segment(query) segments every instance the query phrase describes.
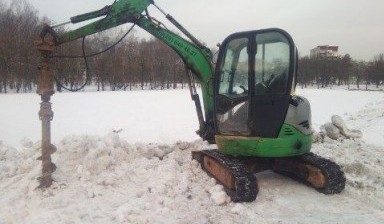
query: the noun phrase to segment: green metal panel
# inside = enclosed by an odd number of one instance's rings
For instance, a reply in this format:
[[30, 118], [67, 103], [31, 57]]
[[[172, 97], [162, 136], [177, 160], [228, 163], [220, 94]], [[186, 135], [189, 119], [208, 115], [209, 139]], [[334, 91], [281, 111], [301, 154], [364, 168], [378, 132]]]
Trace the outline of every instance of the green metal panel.
[[111, 16], [118, 16], [122, 14], [129, 15], [134, 15], [138, 13], [140, 14], [141, 13], [151, 4], [152, 0], [117, 0], [117, 1], [113, 3], [112, 8]]
[[[141, 13], [151, 4], [151, 0], [118, 0], [111, 5], [106, 17], [72, 31], [67, 32], [62, 35], [58, 37], [58, 44], [69, 42], [77, 39], [81, 37], [86, 36], [108, 29], [112, 28], [125, 23], [133, 22], [140, 17]], [[88, 13], [84, 14], [84, 20], [98, 17], [100, 14], [98, 10], [92, 13]], [[77, 16], [81, 17], [82, 15]]]
[[[312, 135], [305, 135], [303, 134], [293, 126], [287, 124], [283, 124], [280, 132], [278, 138], [269, 138], [247, 137], [216, 135], [216, 143], [219, 149], [224, 153], [233, 155], [244, 156], [271, 157], [279, 157], [298, 156], [310, 151], [311, 146], [312, 142]], [[288, 135], [286, 130], [290, 130]]]

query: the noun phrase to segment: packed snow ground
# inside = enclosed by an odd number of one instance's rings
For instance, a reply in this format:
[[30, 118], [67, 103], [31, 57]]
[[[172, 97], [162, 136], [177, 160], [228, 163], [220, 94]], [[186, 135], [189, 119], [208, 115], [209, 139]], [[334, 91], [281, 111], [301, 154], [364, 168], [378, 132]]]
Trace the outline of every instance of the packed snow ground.
[[329, 196], [321, 194], [306, 186], [269, 171], [257, 174], [260, 191], [254, 203], [232, 203], [220, 186], [203, 172], [196, 161], [191, 160], [191, 151], [209, 147], [193, 133], [197, 128], [195, 110], [186, 90], [163, 91], [56, 94], [53, 98], [55, 115], [52, 129], [54, 143], [59, 150], [51, 156], [58, 168], [54, 175], [55, 183], [49, 190], [39, 190], [36, 178], [40, 175], [40, 161], [35, 160], [40, 154], [40, 123], [37, 117], [39, 98], [33, 94], [0, 95], [0, 210], [0, 223], [232, 223], [381, 223], [384, 218], [384, 147], [384, 94], [380, 92], [362, 92], [358, 91], [298, 89], [299, 94], [307, 97], [311, 102], [314, 128], [319, 130], [321, 125], [329, 122], [333, 113], [343, 117], [348, 127], [363, 131], [363, 138], [336, 140], [325, 138], [323, 143], [314, 143], [312, 151], [337, 162], [346, 173], [347, 182], [345, 191], [338, 195]]

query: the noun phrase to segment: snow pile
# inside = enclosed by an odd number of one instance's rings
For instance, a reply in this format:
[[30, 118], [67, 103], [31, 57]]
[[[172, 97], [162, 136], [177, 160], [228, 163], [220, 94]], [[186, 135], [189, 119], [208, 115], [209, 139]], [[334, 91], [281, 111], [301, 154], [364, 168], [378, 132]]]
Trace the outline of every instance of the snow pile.
[[384, 95], [382, 98], [373, 102], [370, 102], [362, 109], [356, 114], [352, 113], [348, 113], [347, 122], [353, 124], [353, 128], [357, 128], [363, 131], [363, 133], [368, 133], [363, 135], [363, 140], [372, 144], [381, 145], [379, 146], [384, 146]]
[[[384, 163], [384, 160], [382, 159], [383, 149], [377, 146], [370, 145], [356, 139], [338, 138], [336, 140], [326, 136], [321, 143], [315, 143], [313, 146], [312, 151], [334, 161], [340, 165], [345, 173], [347, 178], [347, 184], [351, 186], [350, 190], [359, 191], [369, 194], [377, 192], [381, 192], [384, 187], [384, 178], [382, 174], [384, 171], [383, 167]], [[335, 133], [332, 131], [331, 135]]]
[[327, 123], [325, 124], [320, 127], [321, 131], [320, 133], [315, 133], [314, 138], [314, 142], [322, 141], [323, 143], [324, 137], [324, 136], [328, 136], [330, 138], [334, 140], [343, 139], [347, 138], [348, 139], [362, 138], [362, 132], [359, 130], [350, 130], [347, 126], [344, 121], [341, 117], [337, 115], [333, 115], [331, 119], [332, 122]]
[[[27, 139], [22, 139], [22, 149], [19, 151], [12, 147], [5, 145], [0, 141], [0, 180], [5, 180], [14, 178], [21, 175], [25, 175], [30, 173], [37, 174], [35, 168], [39, 168], [39, 161], [38, 161], [32, 157], [40, 150], [40, 145], [37, 145]], [[17, 177], [16, 180], [20, 180]]]
[[255, 202], [238, 204], [231, 202], [221, 186], [206, 174], [197, 162], [191, 160], [191, 151], [209, 147], [200, 141], [192, 142], [179, 142], [173, 145], [159, 144], [131, 144], [120, 138], [117, 133], [111, 133], [103, 137], [97, 136], [68, 136], [57, 145], [58, 150], [52, 157], [58, 169], [53, 175], [55, 182], [51, 188], [44, 190], [37, 189], [38, 183], [36, 179], [40, 174], [40, 161], [35, 160], [39, 155], [39, 144], [24, 139], [23, 149], [19, 152], [13, 148], [0, 144], [0, 189], [1, 194], [0, 205], [0, 223], [66, 223], [70, 222], [81, 223], [248, 223], [256, 221], [260, 223], [331, 223], [335, 220], [353, 223], [360, 223], [368, 220], [369, 223], [380, 223], [380, 216], [384, 210], [382, 189], [384, 188], [382, 150], [375, 146], [369, 145], [357, 139], [341, 139], [335, 140], [325, 137], [323, 143], [313, 144], [313, 152], [338, 162], [346, 173], [347, 181], [346, 190], [342, 194], [331, 196], [321, 194], [306, 186], [269, 171], [257, 174], [260, 190], [258, 197]]
[[[13, 148], [0, 144], [1, 193], [9, 189], [13, 189], [7, 197], [1, 199], [0, 223], [18, 223], [22, 222], [39, 223], [50, 220], [59, 223], [68, 221], [108, 223], [112, 222], [127, 223], [150, 223], [157, 222], [160, 216], [163, 222], [206, 223], [209, 215], [207, 210], [202, 217], [195, 217], [193, 213], [202, 207], [228, 204], [230, 200], [221, 186], [203, 172], [197, 162], [191, 160], [191, 150], [197, 150], [204, 146], [204, 142], [179, 142], [174, 145], [144, 144], [138, 144], [132, 145], [124, 140], [120, 139], [117, 133], [111, 133], [104, 137], [92, 136], [69, 136], [65, 138], [57, 145], [58, 151], [51, 156], [58, 169], [52, 174], [55, 182], [52, 188], [44, 190], [37, 189], [38, 183], [36, 179], [40, 174], [40, 161], [35, 160], [39, 155], [39, 145], [25, 140], [24, 149], [19, 153]], [[149, 211], [152, 215], [148, 216]]]
[[383, 150], [381, 147], [367, 144], [360, 140], [362, 134], [360, 130], [349, 130], [343, 119], [339, 116], [333, 115], [331, 119], [333, 123], [327, 123], [322, 126], [322, 131], [315, 136], [315, 142], [319, 144], [314, 144], [312, 151], [327, 157], [337, 162], [343, 169], [347, 177], [347, 182], [352, 188], [350, 189], [366, 191], [368, 193], [372, 193], [376, 191], [380, 191], [384, 186], [384, 179], [382, 175], [384, 171], [383, 167], [384, 161], [382, 158]]

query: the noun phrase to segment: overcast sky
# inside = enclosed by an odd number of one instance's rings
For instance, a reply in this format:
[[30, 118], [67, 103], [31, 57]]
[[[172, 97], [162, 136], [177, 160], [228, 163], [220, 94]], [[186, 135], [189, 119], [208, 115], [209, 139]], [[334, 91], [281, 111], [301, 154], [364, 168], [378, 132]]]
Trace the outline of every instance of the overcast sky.
[[[250, 0], [155, 0], [156, 4], [174, 17], [193, 34], [211, 47], [222, 41], [225, 37], [234, 32], [274, 27], [283, 28], [291, 34], [302, 56], [309, 55], [309, 50], [319, 45], [337, 45], [341, 54], [349, 53], [354, 59], [372, 60], [373, 56], [384, 52], [384, 0]], [[114, 0], [28, 0], [39, 12], [41, 16], [46, 16], [56, 22], [64, 21], [72, 16], [101, 8], [106, 5], [112, 4]], [[153, 8], [153, 13], [159, 20], [164, 21], [164, 17], [155, 15]]]

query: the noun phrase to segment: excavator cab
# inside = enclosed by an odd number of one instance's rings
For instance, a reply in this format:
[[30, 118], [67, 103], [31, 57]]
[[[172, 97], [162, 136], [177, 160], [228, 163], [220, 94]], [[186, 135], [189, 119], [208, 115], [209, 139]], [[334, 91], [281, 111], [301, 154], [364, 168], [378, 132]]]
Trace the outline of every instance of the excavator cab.
[[236, 33], [226, 38], [220, 48], [215, 75], [215, 110], [216, 142], [222, 147], [226, 148], [228, 144], [220, 144], [222, 138], [249, 137], [254, 137], [268, 139], [278, 138], [285, 120], [295, 86], [297, 55], [297, 50], [289, 34], [280, 29], [268, 29], [255, 31]]

